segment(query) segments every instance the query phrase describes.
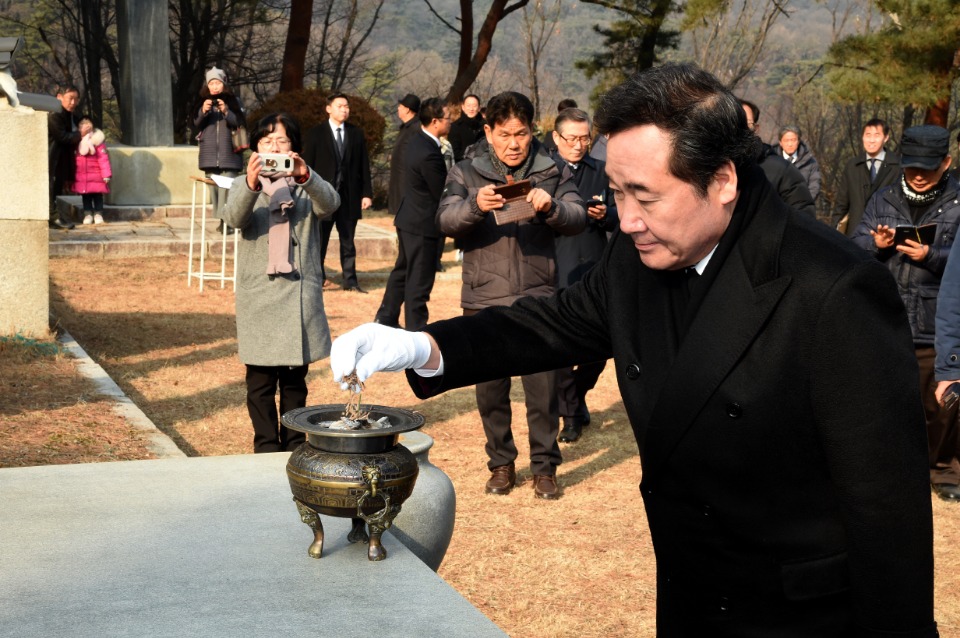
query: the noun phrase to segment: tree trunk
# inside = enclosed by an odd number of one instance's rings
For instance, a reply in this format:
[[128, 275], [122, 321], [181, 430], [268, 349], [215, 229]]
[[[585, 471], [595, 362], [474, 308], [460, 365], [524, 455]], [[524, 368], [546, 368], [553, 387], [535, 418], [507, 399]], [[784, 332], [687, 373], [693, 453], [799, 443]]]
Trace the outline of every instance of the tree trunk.
[[303, 89], [304, 83], [305, 65], [313, 13], [313, 0], [291, 0], [290, 20], [285, 44], [279, 89], [279, 93]]

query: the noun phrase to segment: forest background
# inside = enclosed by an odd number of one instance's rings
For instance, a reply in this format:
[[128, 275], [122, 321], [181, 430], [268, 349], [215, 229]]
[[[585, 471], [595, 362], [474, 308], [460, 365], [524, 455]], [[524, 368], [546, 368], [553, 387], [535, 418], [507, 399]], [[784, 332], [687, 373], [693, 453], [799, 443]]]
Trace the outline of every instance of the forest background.
[[[760, 137], [772, 144], [781, 125], [798, 124], [804, 140], [820, 162], [824, 181], [817, 214], [827, 220], [833, 207], [838, 177], [847, 158], [861, 151], [861, 125], [873, 116], [890, 122], [892, 151], [905, 127], [926, 122], [957, 130], [957, 79], [960, 74], [960, 3], [946, 0], [644, 0], [169, 0], [170, 86], [173, 98], [173, 129], [176, 143], [193, 143], [191, 122], [206, 69], [213, 65], [223, 68], [246, 110], [252, 113], [282, 94], [306, 88], [345, 92], [365, 102], [383, 117], [374, 165], [378, 205], [382, 205], [396, 127], [395, 103], [404, 93], [444, 97], [457, 108], [464, 93], [477, 93], [483, 101], [502, 90], [519, 90], [533, 98], [541, 131], [551, 130], [558, 100], [571, 97], [592, 111], [604, 90], [634, 72], [666, 60], [693, 61], [714, 73], [739, 95], [761, 106]], [[121, 141], [116, 0], [0, 0], [0, 36], [23, 36], [26, 44], [15, 60], [14, 71], [20, 90], [53, 94], [62, 83], [76, 84], [81, 90], [80, 110], [99, 121], [111, 140]]]

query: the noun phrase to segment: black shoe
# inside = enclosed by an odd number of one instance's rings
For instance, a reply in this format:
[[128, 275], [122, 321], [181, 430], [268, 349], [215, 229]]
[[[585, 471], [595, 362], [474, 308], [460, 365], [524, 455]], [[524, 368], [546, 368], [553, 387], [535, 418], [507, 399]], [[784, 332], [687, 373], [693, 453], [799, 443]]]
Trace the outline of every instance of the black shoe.
[[932, 484], [932, 488], [939, 498], [946, 501], [955, 502], [960, 502], [960, 485], [942, 484]]
[[344, 291], [355, 292], [364, 294], [368, 294], [366, 290], [362, 289], [358, 284], [354, 286], [344, 286], [343, 289]]
[[579, 406], [575, 415], [578, 420], [581, 427], [586, 427], [590, 425], [591, 419], [590, 413], [584, 398], [580, 397]]
[[559, 434], [558, 439], [561, 442], [575, 442], [580, 438], [582, 431], [582, 427], [580, 421], [575, 417], [563, 417], [563, 428]]
[[[221, 220], [216, 230], [217, 234], [218, 233], [224, 234], [224, 222]], [[236, 232], [235, 228], [227, 226], [226, 229], [226, 235], [232, 235]]]
[[71, 221], [60, 219], [59, 217], [53, 219], [49, 221], [49, 226], [53, 228], [65, 230], [71, 230], [75, 228], [75, 224]]

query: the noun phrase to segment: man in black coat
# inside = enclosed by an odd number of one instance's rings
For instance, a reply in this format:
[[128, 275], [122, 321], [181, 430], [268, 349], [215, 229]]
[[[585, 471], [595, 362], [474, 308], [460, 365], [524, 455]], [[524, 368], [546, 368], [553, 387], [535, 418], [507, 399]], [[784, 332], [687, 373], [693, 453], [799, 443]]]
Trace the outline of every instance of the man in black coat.
[[420, 130], [419, 114], [421, 101], [417, 95], [407, 94], [397, 102], [397, 114], [401, 122], [390, 160], [390, 174], [388, 192], [388, 212], [392, 215], [396, 215], [402, 196], [401, 178], [403, 163], [403, 150], [410, 137], [417, 134]]
[[484, 119], [480, 114], [480, 98], [474, 94], [468, 94], [463, 99], [461, 106], [461, 116], [451, 125], [448, 137], [454, 152], [454, 161], [458, 162], [464, 159], [465, 150], [484, 137]]
[[449, 132], [450, 124], [449, 111], [440, 98], [429, 98], [422, 103], [419, 116], [420, 128], [406, 143], [401, 181], [403, 195], [398, 207], [394, 224], [397, 229], [399, 252], [395, 265], [389, 276], [381, 305], [374, 321], [385, 325], [398, 326], [401, 304], [404, 309], [404, 325], [407, 330], [420, 330], [426, 326], [428, 318], [427, 305], [435, 280], [439, 233], [435, 218], [447, 173], [446, 166], [440, 148], [439, 138]]
[[[303, 157], [309, 166], [325, 180], [334, 185], [340, 195], [341, 205], [332, 217], [322, 222], [321, 267], [325, 260], [330, 234], [335, 223], [339, 237], [343, 289], [363, 293], [367, 292], [359, 286], [356, 270], [356, 250], [354, 239], [357, 224], [364, 210], [372, 206], [372, 187], [368, 152], [363, 132], [360, 128], [346, 122], [350, 112], [347, 95], [339, 93], [328, 95], [326, 110], [329, 116], [329, 120], [311, 129], [306, 136]], [[324, 270], [324, 287], [329, 287]]]
[[[574, 235], [557, 235], [555, 241], [558, 281], [558, 290], [563, 290], [580, 280], [601, 258], [607, 244], [607, 234], [617, 228], [618, 220], [612, 194], [609, 189], [604, 162], [589, 156], [591, 123], [587, 113], [577, 108], [567, 108], [560, 112], [554, 124], [553, 139], [556, 149], [553, 156], [559, 169], [571, 172], [581, 198], [587, 205], [587, 225], [583, 231]], [[560, 442], [573, 442], [580, 439], [582, 428], [590, 424], [590, 416], [585, 399], [585, 394], [594, 388], [605, 366], [606, 360], [582, 363], [556, 371], [558, 409], [563, 425], [558, 437]]]
[[885, 144], [889, 141], [890, 133], [889, 127], [885, 121], [876, 117], [868, 121], [864, 126], [862, 138], [864, 153], [849, 160], [846, 164], [838, 186], [835, 212], [831, 223], [851, 238], [862, 220], [866, 204], [877, 191], [896, 182], [901, 174], [900, 157], [896, 154], [885, 150]]
[[56, 201], [58, 196], [64, 194], [64, 189], [74, 180], [76, 167], [75, 152], [80, 142], [79, 122], [83, 116], [74, 113], [79, 101], [79, 91], [74, 85], [65, 85], [58, 88], [56, 97], [61, 102], [61, 110], [48, 114], [48, 142], [50, 213], [50, 226], [63, 229], [71, 229], [75, 227], [74, 223], [62, 215]]
[[516, 304], [433, 324], [421, 333], [407, 333], [368, 323], [341, 337], [332, 345], [331, 364], [335, 381], [355, 369], [362, 381], [376, 370], [408, 369], [408, 379], [419, 398], [506, 374], [520, 374], [614, 356], [621, 393], [640, 452], [644, 503], [657, 560], [657, 635], [661, 638], [705, 636], [932, 638], [938, 634], [933, 616], [932, 516], [918, 375], [906, 314], [892, 278], [883, 265], [822, 224], [785, 207], [755, 165], [756, 140], [736, 99], [716, 78], [692, 65], [666, 64], [644, 71], [607, 93], [597, 119], [600, 131], [609, 134], [607, 173], [617, 201], [620, 226], [602, 260], [582, 281], [551, 298], [522, 298]]

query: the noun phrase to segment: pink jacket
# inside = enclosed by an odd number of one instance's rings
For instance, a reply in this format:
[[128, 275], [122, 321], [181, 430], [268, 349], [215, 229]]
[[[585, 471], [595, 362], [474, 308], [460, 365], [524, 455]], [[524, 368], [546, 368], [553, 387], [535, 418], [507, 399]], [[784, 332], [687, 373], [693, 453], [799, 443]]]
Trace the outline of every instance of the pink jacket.
[[82, 140], [75, 154], [76, 166], [76, 175], [73, 189], [76, 194], [109, 193], [109, 188], [103, 179], [113, 177], [108, 153], [104, 142], [105, 138], [101, 130], [96, 129]]

